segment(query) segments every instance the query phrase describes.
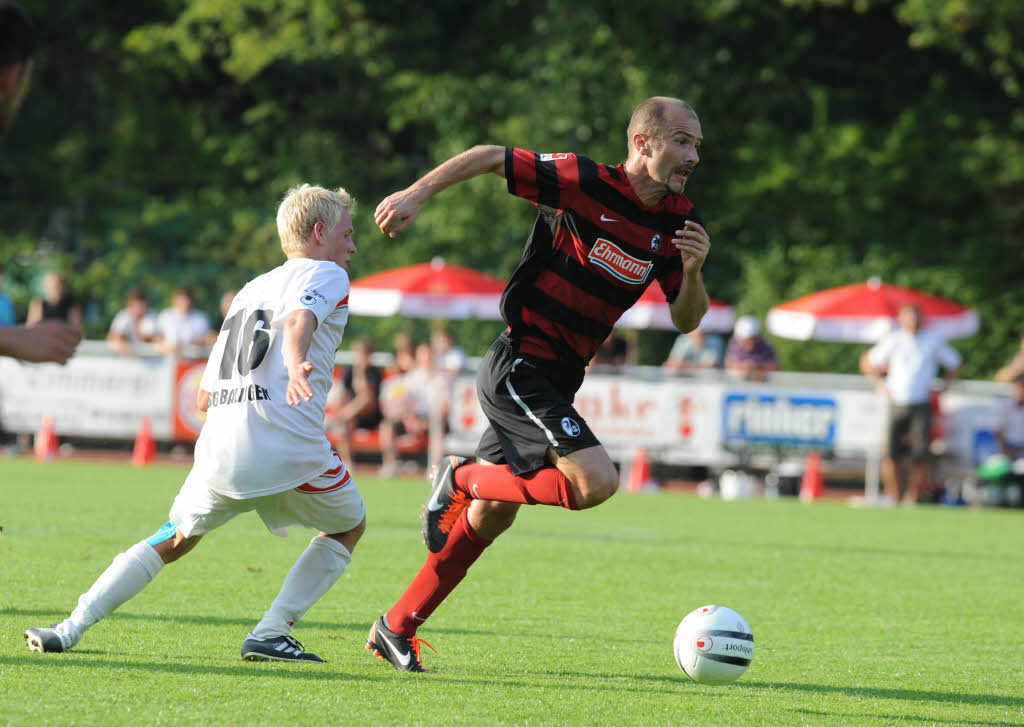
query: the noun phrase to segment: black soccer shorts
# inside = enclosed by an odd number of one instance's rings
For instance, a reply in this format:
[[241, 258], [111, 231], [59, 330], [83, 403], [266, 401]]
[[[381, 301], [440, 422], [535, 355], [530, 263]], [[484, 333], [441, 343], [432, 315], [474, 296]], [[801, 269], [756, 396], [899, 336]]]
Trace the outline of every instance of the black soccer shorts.
[[541, 360], [520, 355], [505, 333], [489, 349], [478, 371], [477, 390], [480, 405], [491, 426], [482, 434], [475, 456], [495, 464], [508, 464], [516, 476], [536, 471], [548, 463], [546, 455], [549, 448], [561, 456], [601, 444], [571, 402], [582, 381], [582, 370], [567, 376], [558, 372], [558, 363], [546, 364]]

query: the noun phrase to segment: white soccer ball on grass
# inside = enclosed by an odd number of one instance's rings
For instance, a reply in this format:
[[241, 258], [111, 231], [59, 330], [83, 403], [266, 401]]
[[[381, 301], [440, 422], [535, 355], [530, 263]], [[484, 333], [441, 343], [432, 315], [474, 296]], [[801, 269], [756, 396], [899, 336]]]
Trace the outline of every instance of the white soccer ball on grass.
[[754, 655], [754, 641], [751, 629], [743, 617], [731, 608], [715, 605], [707, 605], [692, 611], [680, 623], [674, 636], [674, 653], [676, 662], [685, 674], [698, 683], [709, 685], [719, 685], [729, 683], [740, 677], [748, 667]]

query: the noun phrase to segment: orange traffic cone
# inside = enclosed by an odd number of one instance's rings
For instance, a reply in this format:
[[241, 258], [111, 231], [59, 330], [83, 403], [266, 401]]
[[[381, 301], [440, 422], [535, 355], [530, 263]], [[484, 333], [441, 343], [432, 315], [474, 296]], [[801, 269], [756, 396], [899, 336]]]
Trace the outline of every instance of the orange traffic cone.
[[630, 469], [628, 485], [628, 491], [633, 492], [638, 492], [646, 488], [657, 487], [657, 483], [653, 480], [651, 472], [651, 467], [647, 452], [644, 447], [637, 447], [634, 454]]
[[141, 467], [146, 465], [154, 458], [156, 447], [155, 442], [151, 433], [151, 425], [149, 417], [144, 417], [141, 421], [136, 439], [134, 445], [132, 457], [132, 464], [136, 467]]
[[800, 500], [805, 503], [820, 499], [824, 494], [824, 480], [821, 468], [822, 457], [820, 452], [813, 451], [808, 454], [802, 479], [800, 493]]
[[58, 440], [55, 432], [54, 419], [51, 415], [42, 418], [41, 424], [40, 428], [35, 437], [34, 445], [35, 455], [38, 460], [42, 461], [54, 459], [58, 453]]

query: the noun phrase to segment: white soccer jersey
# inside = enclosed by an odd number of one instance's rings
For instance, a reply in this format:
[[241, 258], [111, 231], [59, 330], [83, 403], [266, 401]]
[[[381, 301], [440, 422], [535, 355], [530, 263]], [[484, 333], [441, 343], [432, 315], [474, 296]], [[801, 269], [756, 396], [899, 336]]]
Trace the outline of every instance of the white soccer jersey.
[[[209, 490], [231, 497], [243, 499], [283, 492], [312, 480], [332, 465], [332, 450], [324, 431], [324, 408], [331, 384], [336, 350], [341, 342], [348, 315], [349, 278], [347, 272], [333, 262], [295, 258], [248, 283], [234, 298], [207, 364], [200, 386], [211, 394], [207, 418], [195, 447], [195, 463], [188, 479], [199, 478]], [[282, 353], [283, 328], [292, 311], [309, 309], [318, 321], [306, 358], [315, 366], [309, 378], [314, 398], [293, 407], [286, 403], [288, 376]]]

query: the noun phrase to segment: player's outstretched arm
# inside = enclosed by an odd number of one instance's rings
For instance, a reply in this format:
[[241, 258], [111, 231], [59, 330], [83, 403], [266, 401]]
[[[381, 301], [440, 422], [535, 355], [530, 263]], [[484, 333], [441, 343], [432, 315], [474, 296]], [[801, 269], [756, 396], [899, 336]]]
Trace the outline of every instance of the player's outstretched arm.
[[418, 215], [423, 205], [433, 196], [447, 187], [485, 173], [493, 173], [505, 178], [505, 146], [481, 145], [472, 148], [446, 161], [425, 175], [410, 186], [385, 198], [378, 206], [375, 212], [375, 220], [384, 234], [395, 237], [409, 227]]
[[313, 369], [313, 364], [306, 359], [314, 330], [317, 325], [316, 317], [310, 310], [300, 309], [292, 312], [284, 326], [282, 352], [289, 377], [286, 393], [286, 400], [289, 405], [297, 405], [312, 398], [313, 392], [309, 382], [309, 376]]
[[0, 326], [0, 355], [9, 356], [31, 362], [53, 362], [64, 364], [73, 354], [82, 336], [80, 328], [62, 321], [44, 320], [29, 326], [22, 327], [14, 326]]
[[682, 332], [686, 333], [696, 329], [708, 309], [710, 302], [704, 286], [701, 271], [703, 265], [710, 250], [710, 238], [704, 227], [692, 220], [687, 220], [682, 230], [677, 230], [672, 242], [679, 252], [682, 259], [684, 271], [684, 281], [678, 296], [669, 308], [674, 325]]

